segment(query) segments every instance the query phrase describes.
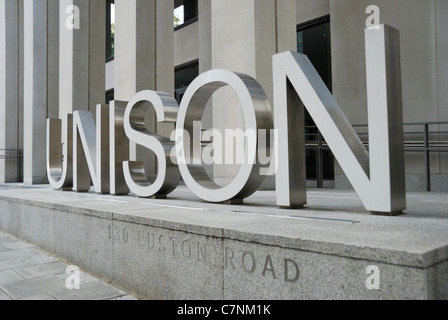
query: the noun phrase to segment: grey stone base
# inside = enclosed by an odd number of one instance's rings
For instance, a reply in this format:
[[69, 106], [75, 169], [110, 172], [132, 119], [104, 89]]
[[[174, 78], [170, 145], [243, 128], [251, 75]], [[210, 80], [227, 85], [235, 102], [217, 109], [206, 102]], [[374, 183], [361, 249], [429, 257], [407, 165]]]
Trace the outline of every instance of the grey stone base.
[[[265, 180], [259, 190], [262, 191], [271, 191], [276, 189], [276, 183], [275, 176], [270, 176], [265, 178]], [[332, 180], [324, 180], [324, 189], [331, 188], [331, 189], [335, 188], [335, 182]], [[307, 183], [307, 187], [312, 188], [316, 188], [317, 186], [317, 181], [313, 180], [308, 180]], [[225, 185], [229, 183], [231, 181], [228, 179], [216, 179], [218, 184], [221, 185]]]
[[[140, 199], [130, 196], [122, 197], [102, 196], [92, 193], [57, 192], [46, 188], [0, 190], [0, 228], [30, 242], [128, 290], [149, 299], [192, 299], [196, 300], [237, 299], [448, 299], [448, 198], [433, 194], [410, 194], [407, 213], [399, 217], [383, 217], [371, 216], [365, 211], [354, 193], [334, 190], [318, 190], [309, 192], [309, 204], [304, 210], [283, 210], [275, 207], [275, 192], [260, 192], [245, 201], [246, 205], [218, 205], [198, 202], [185, 187], [179, 187], [167, 200]], [[371, 265], [378, 269], [379, 283], [368, 272]], [[368, 283], [378, 283], [380, 289], [369, 288]]]
[[[406, 174], [406, 188], [407, 192], [422, 192], [426, 191], [426, 176], [423, 174]], [[431, 174], [431, 192], [439, 192], [448, 193], [448, 174]], [[335, 188], [341, 190], [353, 190], [353, 188], [345, 175], [335, 175]]]

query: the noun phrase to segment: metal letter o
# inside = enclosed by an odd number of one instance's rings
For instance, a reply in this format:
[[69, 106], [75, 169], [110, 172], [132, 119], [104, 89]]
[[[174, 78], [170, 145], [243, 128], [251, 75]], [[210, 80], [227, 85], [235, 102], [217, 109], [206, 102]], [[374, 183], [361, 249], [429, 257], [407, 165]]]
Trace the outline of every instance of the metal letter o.
[[[273, 128], [272, 111], [264, 90], [256, 80], [249, 76], [224, 70], [213, 70], [204, 73], [197, 77], [188, 88], [181, 103], [177, 123], [177, 134], [187, 132], [189, 137], [193, 137], [193, 123], [201, 120], [205, 108], [213, 93], [222, 87], [229, 86], [234, 90], [240, 102], [246, 131], [251, 130], [256, 133], [256, 143], [245, 143], [244, 147], [246, 160], [240, 167], [234, 179], [225, 187], [221, 187], [214, 183], [207, 174], [203, 165], [194, 165], [193, 156], [199, 154], [201, 150], [191, 150], [187, 154], [185, 149], [189, 146], [195, 147], [192, 142], [183, 140], [176, 145], [178, 152], [178, 163], [181, 174], [187, 187], [197, 196], [205, 201], [217, 203], [233, 200], [241, 200], [251, 195], [258, 190], [265, 178], [260, 173], [260, 169], [269, 167], [269, 165], [261, 165], [258, 160], [258, 130], [266, 130], [270, 132]], [[270, 151], [270, 140], [265, 147]]]

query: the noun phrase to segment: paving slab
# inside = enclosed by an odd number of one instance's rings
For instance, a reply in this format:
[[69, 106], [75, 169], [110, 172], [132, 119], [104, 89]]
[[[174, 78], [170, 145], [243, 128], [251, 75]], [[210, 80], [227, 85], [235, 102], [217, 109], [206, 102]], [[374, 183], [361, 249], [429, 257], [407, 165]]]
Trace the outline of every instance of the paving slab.
[[16, 300], [36, 301], [48, 301], [57, 300], [56, 298], [51, 295], [47, 293], [42, 293], [44, 294], [38, 294], [33, 296], [29, 296], [22, 298]]
[[121, 296], [109, 299], [107, 300], [120, 301], [132, 301], [136, 300], [136, 298], [130, 295], [123, 295], [125, 296]]
[[13, 300], [10, 296], [8, 296], [0, 287], [0, 301]]
[[2, 285], [6, 284], [20, 281], [25, 280], [25, 278], [14, 270], [6, 270], [4, 271], [0, 271], [0, 285]]
[[[80, 283], [81, 287], [82, 285], [101, 281], [97, 278], [92, 276], [87, 274], [87, 273], [80, 271], [80, 275], [79, 273], [80, 279]], [[65, 273], [57, 275], [60, 278], [64, 280], [65, 282], [70, 275], [71, 274]]]
[[64, 263], [57, 261], [53, 262], [40, 264], [33, 266], [24, 267], [20, 268], [16, 268], [15, 271], [26, 279], [33, 279], [35, 278], [61, 274], [65, 273], [67, 267]]
[[65, 289], [57, 291], [50, 292], [51, 295], [55, 297], [59, 300], [107, 300], [124, 296], [128, 296], [125, 292], [121, 291], [101, 282], [95, 282], [93, 283], [89, 283], [81, 286], [79, 290], [69, 290]]
[[57, 258], [53, 257], [49, 254], [42, 254], [38, 253], [38, 254], [26, 257], [26, 260], [30, 266], [35, 265], [48, 263], [57, 261]]
[[[4, 243], [2, 246], [6, 248], [7, 250], [18, 249], [24, 249], [32, 247], [29, 244], [17, 241], [17, 242]], [[1, 248], [1, 244], [0, 246]]]
[[9, 260], [4, 260], [0, 261], [0, 271], [3, 271], [18, 268], [29, 266], [30, 264], [29, 260], [25, 257], [20, 257], [22, 258], [16, 258]]
[[20, 242], [16, 239], [15, 239], [8, 235], [4, 234], [3, 233], [3, 237], [0, 237], [0, 244], [2, 244], [15, 243]]
[[31, 248], [20, 248], [22, 249], [11, 250], [11, 249], [4, 251], [0, 252], [0, 262], [6, 260], [11, 260], [17, 258], [21, 258], [30, 257], [34, 255], [38, 255], [39, 253]]
[[65, 288], [65, 282], [59, 278], [55, 276], [49, 276], [33, 279], [20, 281], [3, 285], [1, 286], [2, 290], [15, 299], [19, 299], [38, 295], [47, 293], [51, 291], [56, 291]]
[[68, 265], [66, 261], [61, 261], [49, 253], [36, 249], [30, 244], [21, 241], [0, 231], [0, 239], [10, 247], [5, 250], [0, 263], [0, 269], [5, 269], [0, 272], [0, 300], [136, 300], [136, 298], [80, 270], [79, 275], [80, 290], [71, 290], [67, 289], [67, 278], [73, 274], [67, 272]]

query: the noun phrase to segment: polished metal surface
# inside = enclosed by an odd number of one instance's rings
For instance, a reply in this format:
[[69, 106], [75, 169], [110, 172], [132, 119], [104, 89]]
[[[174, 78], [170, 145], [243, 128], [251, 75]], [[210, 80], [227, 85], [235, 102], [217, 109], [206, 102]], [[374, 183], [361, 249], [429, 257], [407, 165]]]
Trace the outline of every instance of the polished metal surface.
[[[304, 136], [303, 107], [307, 109], [366, 208], [371, 212], [388, 214], [402, 212], [406, 207], [406, 198], [404, 186], [403, 123], [401, 92], [401, 76], [398, 31], [383, 25], [378, 29], [366, 30], [366, 34], [369, 124], [369, 134], [370, 154], [366, 149], [345, 115], [307, 57], [296, 52], [287, 52], [275, 55], [273, 59], [274, 71], [274, 83], [275, 125], [279, 132], [279, 143], [277, 155], [278, 169], [276, 178], [277, 190], [277, 205], [287, 207], [299, 206], [306, 204], [306, 176], [303, 164], [305, 160], [305, 142], [300, 136]], [[292, 95], [298, 95], [300, 101], [296, 104]]]
[[[204, 73], [194, 80], [185, 93], [179, 109], [174, 98], [165, 93], [150, 91], [138, 92], [129, 103], [114, 101], [111, 106], [101, 105], [96, 108], [96, 125], [90, 112], [78, 111], [66, 118], [63, 125], [60, 120], [47, 120], [47, 169], [50, 182], [55, 189], [68, 188], [73, 184], [73, 190], [80, 192], [90, 190], [91, 180], [97, 193], [125, 194], [132, 192], [140, 197], [165, 197], [177, 188], [181, 175], [185, 183], [194, 194], [208, 202], [240, 202], [259, 189], [269, 168], [276, 167], [277, 205], [284, 207], [300, 207], [306, 204], [305, 129], [304, 112], [306, 108], [367, 210], [381, 214], [400, 214], [406, 206], [399, 31], [384, 25], [366, 30], [366, 58], [369, 126], [369, 151], [365, 146], [330, 92], [307, 57], [294, 52], [277, 53], [273, 58], [275, 128], [273, 132], [272, 111], [265, 93], [256, 80], [249, 76], [224, 70], [214, 70]], [[237, 150], [244, 149], [241, 163], [232, 163], [234, 148], [219, 138], [220, 131], [210, 131], [207, 136], [210, 141], [204, 144], [201, 122], [206, 105], [217, 90], [227, 85], [236, 93], [242, 110], [244, 127], [225, 134], [225, 138], [238, 141]], [[218, 141], [224, 144], [226, 165], [240, 165], [231, 183], [221, 187], [209, 177], [205, 168], [219, 158]], [[142, 161], [130, 161], [130, 146], [131, 142], [156, 154], [158, 174], [155, 182], [149, 181]], [[145, 122], [152, 107], [159, 122], [177, 123], [174, 141], [150, 132]], [[269, 160], [272, 131], [276, 137], [274, 167]], [[259, 141], [265, 132], [265, 141]]]
[[[266, 94], [256, 80], [249, 76], [222, 70], [212, 70], [201, 75], [193, 81], [187, 90], [181, 103], [176, 130], [176, 149], [178, 156], [179, 168], [185, 183], [192, 192], [205, 201], [217, 203], [244, 199], [258, 190], [265, 178], [261, 173], [261, 169], [267, 169], [270, 164], [260, 164], [257, 158], [259, 145], [258, 140], [258, 130], [265, 130], [269, 132], [273, 128], [272, 113]], [[233, 180], [226, 187], [220, 187], [210, 179], [202, 163], [200, 141], [188, 141], [187, 139], [197, 139], [201, 137], [195, 137], [195, 123], [200, 122], [207, 103], [215, 91], [224, 86], [229, 86], [234, 90], [240, 101], [246, 133], [253, 133], [253, 138], [246, 137], [246, 142], [244, 146], [244, 160]], [[265, 145], [266, 151], [270, 151], [270, 141]]]
[[55, 189], [63, 189], [72, 188], [73, 182], [73, 118], [72, 114], [67, 114], [63, 120], [57, 119], [47, 119], [46, 138], [46, 159], [47, 175], [50, 185]]
[[90, 190], [92, 180], [96, 192], [102, 194], [106, 194], [110, 192], [109, 171], [109, 105], [98, 105], [96, 108], [96, 126], [91, 112], [87, 111], [75, 111], [73, 115], [73, 157], [74, 161], [73, 172], [73, 190], [79, 192], [85, 192]]
[[[372, 202], [365, 207], [371, 211], [379, 213], [385, 212], [398, 213], [406, 209], [405, 163], [404, 146], [403, 105], [402, 97], [400, 41], [400, 31], [384, 24], [374, 28], [365, 29], [366, 43], [367, 83], [368, 102], [370, 169], [371, 192], [376, 196], [370, 196]], [[377, 203], [380, 198], [382, 203]]]
[[127, 105], [124, 115], [124, 130], [129, 140], [151, 151], [156, 155], [158, 172], [156, 179], [152, 184], [148, 179], [145, 173], [143, 162], [129, 161], [123, 161], [123, 171], [125, 180], [131, 191], [140, 197], [164, 197], [176, 189], [180, 181], [180, 173], [177, 166], [171, 159], [171, 153], [175, 143], [168, 139], [150, 132], [145, 125], [145, 117], [149, 108], [154, 107], [158, 122], [174, 122], [176, 118], [177, 109], [177, 103], [175, 99], [169, 95], [165, 93], [150, 91], [141, 91], [135, 95]]
[[124, 129], [124, 115], [127, 104], [127, 102], [119, 101], [111, 101], [110, 106], [109, 121], [110, 135], [109, 139], [110, 145], [110, 193], [114, 195], [124, 195], [129, 194], [130, 190], [126, 183], [124, 175], [122, 162], [129, 161], [129, 140], [126, 135]]

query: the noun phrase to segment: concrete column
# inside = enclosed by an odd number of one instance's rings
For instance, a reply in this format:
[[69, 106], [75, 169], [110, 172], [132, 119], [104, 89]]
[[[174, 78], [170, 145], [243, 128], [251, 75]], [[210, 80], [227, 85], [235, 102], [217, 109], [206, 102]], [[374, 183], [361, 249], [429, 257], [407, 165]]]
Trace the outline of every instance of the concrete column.
[[115, 100], [129, 101], [135, 93], [144, 89], [155, 89], [155, 40], [155, 0], [116, 0], [115, 47]]
[[173, 17], [174, 4], [170, 1], [154, 0], [116, 0], [116, 24], [115, 47], [115, 100], [128, 100], [136, 93], [143, 90], [157, 90], [173, 94], [174, 88], [174, 40]]
[[[199, 46], [198, 50], [199, 54], [199, 74], [201, 74], [212, 69], [213, 68], [212, 59], [212, 23], [211, 2], [208, 0], [198, 0], [198, 13], [199, 29], [198, 34], [199, 42]], [[203, 128], [205, 129], [213, 127], [213, 111], [212, 104], [211, 101], [204, 112], [203, 121]]]
[[[173, 24], [174, 10], [174, 1], [158, 0], [156, 2], [156, 31], [155, 35], [156, 41], [156, 63], [155, 86], [156, 90], [168, 93], [174, 95], [175, 80], [174, 73], [174, 28]], [[156, 130], [157, 134], [164, 136], [169, 138], [172, 132], [175, 128], [174, 124], [167, 124], [155, 123]]]
[[212, 69], [212, 24], [211, 1], [209, 0], [198, 0], [198, 12], [199, 30], [199, 34], [198, 38], [200, 39], [199, 44], [199, 72], [200, 74]]
[[[144, 90], [154, 90], [167, 92], [172, 94], [174, 90], [174, 38], [173, 15], [174, 5], [173, 1], [151, 0], [116, 0], [116, 14], [115, 55], [115, 100], [128, 101], [138, 92]], [[155, 175], [155, 165], [154, 158], [146, 151], [131, 145], [131, 160], [151, 159], [146, 164], [146, 175]], [[152, 132], [166, 133], [171, 130], [156, 125], [155, 116], [153, 112], [147, 116], [146, 124]]]
[[[212, 36], [212, 65], [214, 69], [226, 69], [247, 74], [255, 78], [263, 87], [272, 105], [273, 94], [272, 73], [272, 56], [280, 50], [296, 50], [296, 37], [295, 33], [296, 25], [296, 5], [294, 0], [281, 1], [261, 0], [231, 0], [225, 1], [211, 0]], [[214, 127], [224, 133], [224, 129], [242, 128], [242, 115], [240, 109], [239, 102], [231, 89], [222, 88], [213, 96], [213, 111]], [[233, 165], [220, 165], [215, 167], [214, 174], [215, 182], [219, 184], [226, 184], [235, 174], [240, 166]]]
[[287, 51], [297, 51], [297, 27], [296, 23], [297, 19], [297, 15], [296, 10], [297, 4], [295, 0], [289, 0], [285, 1], [281, 0], [277, 0], [276, 3], [276, 52], [279, 53]]
[[[24, 118], [24, 182], [28, 185], [47, 183], [45, 154], [46, 136], [46, 121], [48, 113], [57, 116], [58, 102], [58, 64], [52, 59], [58, 51], [58, 43], [57, 32], [53, 29], [58, 28], [58, 16], [53, 13], [59, 4], [58, 0], [24, 0]], [[50, 17], [50, 7], [53, 14]]]
[[[212, 23], [211, 0], [198, 0], [198, 38], [199, 72], [201, 74], [212, 69], [213, 67], [212, 60]], [[213, 128], [213, 99], [210, 99], [207, 105], [202, 118], [202, 129], [207, 130]], [[214, 177], [214, 169], [213, 165], [206, 165], [205, 168], [207, 173], [212, 180]]]
[[[4, 149], [18, 150], [19, 146], [19, 112], [20, 108], [19, 99], [19, 93], [20, 89], [19, 78], [20, 63], [19, 54], [19, 1], [13, 0], [1, 0], [0, 3], [0, 151], [0, 156], [6, 155]], [[11, 182], [16, 182], [18, 173], [17, 160], [8, 160], [2, 157], [0, 159], [0, 183]], [[6, 152], [7, 156], [11, 152]]]
[[18, 89], [19, 87], [18, 112], [18, 124], [17, 128], [18, 132], [18, 149], [22, 151], [22, 158], [19, 163], [20, 169], [18, 173], [20, 172], [19, 182], [23, 182], [23, 160], [24, 138], [24, 7], [24, 0], [18, 0], [19, 10], [19, 55], [18, 78], [19, 82]]
[[106, 8], [107, 10], [106, 0], [96, 0], [94, 1], [89, 1], [90, 8], [89, 15], [90, 22], [89, 29], [89, 87], [89, 109], [93, 112], [98, 104], [104, 104], [106, 99], [105, 94], [106, 89], [105, 87], [106, 79], [105, 81], [106, 73], [105, 67], [106, 51]]
[[48, 103], [47, 108], [47, 118], [59, 118], [59, 35], [60, 31], [59, 24], [59, 19], [60, 11], [59, 0], [48, 0], [48, 6], [47, 17], [48, 21], [47, 32], [47, 41], [48, 45], [47, 52], [48, 57], [47, 80], [47, 85], [50, 90], [47, 94]]
[[87, 0], [60, 0], [60, 76], [59, 117], [63, 117], [68, 113], [78, 110], [93, 110], [96, 105], [105, 102], [105, 56], [106, 44], [105, 40], [106, 10], [106, 0], [91, 1]]

